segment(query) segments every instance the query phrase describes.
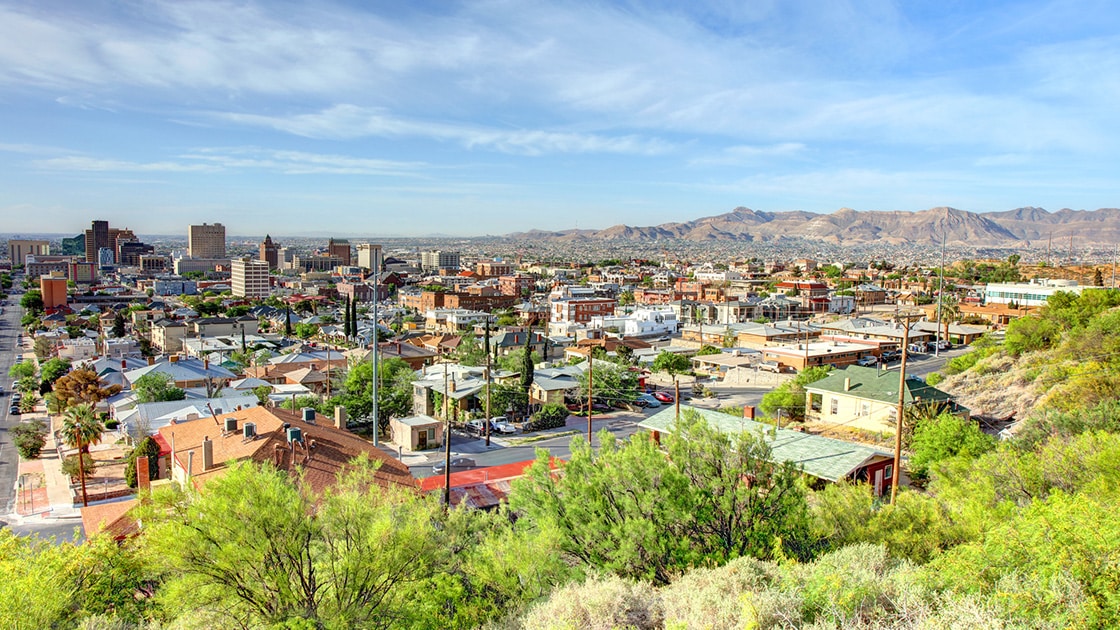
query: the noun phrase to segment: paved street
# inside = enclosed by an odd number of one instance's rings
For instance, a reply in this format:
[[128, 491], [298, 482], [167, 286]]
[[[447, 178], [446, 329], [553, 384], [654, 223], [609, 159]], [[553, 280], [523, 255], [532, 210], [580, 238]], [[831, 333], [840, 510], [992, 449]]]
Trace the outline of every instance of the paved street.
[[4, 312], [0, 319], [0, 382], [3, 386], [4, 393], [0, 400], [0, 515], [5, 515], [14, 511], [15, 503], [15, 485], [18, 474], [18, 454], [11, 440], [9, 429], [20, 422], [19, 416], [10, 416], [8, 412], [11, 399], [11, 379], [8, 375], [10, 367], [14, 363], [16, 338], [20, 333], [19, 321], [22, 315], [22, 308], [18, 307], [19, 295], [12, 294], [4, 306]]

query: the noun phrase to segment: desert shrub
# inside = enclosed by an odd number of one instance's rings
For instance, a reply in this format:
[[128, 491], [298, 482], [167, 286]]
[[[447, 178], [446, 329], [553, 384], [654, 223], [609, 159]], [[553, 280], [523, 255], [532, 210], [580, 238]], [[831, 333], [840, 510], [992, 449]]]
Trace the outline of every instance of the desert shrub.
[[531, 609], [522, 620], [521, 627], [547, 630], [613, 630], [617, 628], [631, 628], [639, 630], [663, 628], [664, 615], [657, 591], [647, 584], [632, 582], [616, 576], [601, 578], [591, 578], [584, 582], [569, 584], [555, 591], [549, 599]]
[[926, 383], [931, 386], [936, 386], [943, 381], [945, 377], [939, 372], [932, 372], [926, 376]]
[[939, 461], [959, 455], [970, 457], [976, 457], [994, 448], [996, 443], [994, 438], [984, 433], [975, 422], [948, 413], [944, 413], [936, 417], [921, 423], [915, 429], [911, 444], [913, 454], [910, 460], [910, 471], [912, 476], [918, 479], [925, 479], [928, 475], [929, 466]]

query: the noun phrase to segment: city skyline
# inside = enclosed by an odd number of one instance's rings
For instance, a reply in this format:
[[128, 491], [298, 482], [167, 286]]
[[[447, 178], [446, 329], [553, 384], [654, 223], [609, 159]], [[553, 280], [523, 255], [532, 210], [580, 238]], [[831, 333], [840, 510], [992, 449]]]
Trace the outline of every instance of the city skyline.
[[185, 234], [187, 225], [221, 221], [232, 234], [357, 234], [478, 236], [530, 229], [605, 228], [615, 224], [650, 225], [721, 214], [741, 205], [763, 211], [918, 210], [945, 205], [981, 213], [1029, 206], [1087, 209], [1118, 206], [1114, 145], [1120, 134], [1113, 105], [1120, 94], [1120, 11], [1105, 2], [986, 3], [982, 8], [881, 2], [705, 4], [701, 5], [509, 2], [368, 7], [358, 3], [0, 3], [0, 168], [6, 233], [78, 233], [96, 216], [147, 234]]

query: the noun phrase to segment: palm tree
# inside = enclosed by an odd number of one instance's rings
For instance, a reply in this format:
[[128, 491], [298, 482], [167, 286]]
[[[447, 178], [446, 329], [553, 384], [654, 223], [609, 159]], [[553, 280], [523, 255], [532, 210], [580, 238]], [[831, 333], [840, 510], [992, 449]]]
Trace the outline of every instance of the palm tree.
[[100, 442], [103, 433], [105, 429], [94, 407], [87, 403], [69, 406], [63, 414], [63, 425], [60, 433], [66, 444], [73, 448], [80, 448], [80, 452], [88, 452], [89, 446]]
[[88, 501], [86, 490], [86, 477], [84, 467], [84, 455], [88, 450], [89, 445], [99, 443], [103, 432], [104, 428], [93, 406], [87, 403], [83, 403], [68, 407], [63, 415], [64, 419], [61, 434], [65, 442], [70, 446], [78, 449], [78, 455], [79, 475], [81, 482], [83, 506], [88, 506]]
[[958, 301], [955, 296], [945, 296], [942, 298], [941, 313], [941, 322], [944, 326], [945, 333], [943, 338], [947, 343], [949, 340], [949, 327], [951, 323], [958, 320], [960, 316], [960, 310]]

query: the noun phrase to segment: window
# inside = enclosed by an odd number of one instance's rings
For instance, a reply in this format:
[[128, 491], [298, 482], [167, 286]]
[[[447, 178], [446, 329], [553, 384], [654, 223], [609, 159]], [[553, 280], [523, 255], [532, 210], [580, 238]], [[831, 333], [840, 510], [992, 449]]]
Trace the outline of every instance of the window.
[[869, 415], [870, 411], [870, 403], [866, 402], [861, 402], [859, 408], [859, 416], [865, 416]]
[[427, 439], [430, 441], [434, 441], [435, 437], [435, 430], [434, 428], [431, 428], [427, 429]]
[[834, 398], [830, 398], [830, 415], [838, 415], [838, 399]]
[[893, 472], [893, 464], [888, 464], [884, 469], [884, 479], [891, 479]]

